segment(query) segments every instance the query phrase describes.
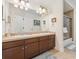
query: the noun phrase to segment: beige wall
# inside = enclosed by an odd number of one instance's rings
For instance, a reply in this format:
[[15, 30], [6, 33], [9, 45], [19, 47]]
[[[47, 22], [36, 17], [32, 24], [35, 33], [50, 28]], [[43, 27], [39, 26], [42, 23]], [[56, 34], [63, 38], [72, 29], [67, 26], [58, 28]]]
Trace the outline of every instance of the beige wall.
[[73, 12], [74, 14], [73, 10], [69, 11], [64, 13], [64, 14], [74, 19], [74, 17]]

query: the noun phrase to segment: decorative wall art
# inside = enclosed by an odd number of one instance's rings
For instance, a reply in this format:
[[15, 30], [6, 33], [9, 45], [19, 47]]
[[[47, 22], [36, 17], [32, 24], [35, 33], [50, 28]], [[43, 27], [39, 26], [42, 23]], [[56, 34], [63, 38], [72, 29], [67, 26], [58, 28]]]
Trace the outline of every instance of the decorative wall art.
[[40, 20], [34, 20], [34, 25], [36, 26], [40, 26]]
[[43, 22], [44, 26], [46, 23], [46, 21], [44, 19]]
[[51, 19], [51, 22], [54, 23], [56, 22], [56, 18], [55, 17]]

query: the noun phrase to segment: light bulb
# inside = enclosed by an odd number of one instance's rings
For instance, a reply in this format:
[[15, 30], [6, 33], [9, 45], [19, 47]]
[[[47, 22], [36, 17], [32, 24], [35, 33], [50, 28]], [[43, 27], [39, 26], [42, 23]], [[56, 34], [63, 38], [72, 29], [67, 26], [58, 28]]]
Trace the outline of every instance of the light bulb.
[[41, 11], [42, 9], [40, 6], [39, 10]]
[[42, 14], [42, 11], [40, 11], [40, 14]]
[[20, 6], [21, 9], [23, 9], [23, 6]]
[[21, 5], [23, 5], [24, 7], [25, 3], [23, 0], [21, 1]]
[[18, 7], [17, 3], [16, 5], [15, 3], [14, 7]]
[[46, 9], [43, 9], [42, 12], [45, 13], [46, 11]]
[[29, 8], [25, 8], [26, 12], [28, 9]]
[[30, 7], [30, 5], [27, 1], [26, 5], [29, 9]]

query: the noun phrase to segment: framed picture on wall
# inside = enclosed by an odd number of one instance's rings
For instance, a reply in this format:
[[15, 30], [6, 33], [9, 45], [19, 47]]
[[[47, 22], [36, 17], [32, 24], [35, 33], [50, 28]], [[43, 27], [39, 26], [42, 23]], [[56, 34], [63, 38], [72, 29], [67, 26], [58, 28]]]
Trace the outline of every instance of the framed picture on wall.
[[43, 22], [44, 26], [46, 23], [46, 21], [44, 19]]
[[40, 20], [34, 20], [34, 25], [36, 26], [40, 26]]
[[56, 18], [55, 17], [51, 19], [52, 24], [53, 23], [56, 22]]

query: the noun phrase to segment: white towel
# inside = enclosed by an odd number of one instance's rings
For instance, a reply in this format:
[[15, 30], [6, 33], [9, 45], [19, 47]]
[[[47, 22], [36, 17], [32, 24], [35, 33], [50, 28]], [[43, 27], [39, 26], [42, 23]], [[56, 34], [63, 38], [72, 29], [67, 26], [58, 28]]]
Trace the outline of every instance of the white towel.
[[68, 33], [67, 27], [64, 27], [63, 30], [64, 33]]

